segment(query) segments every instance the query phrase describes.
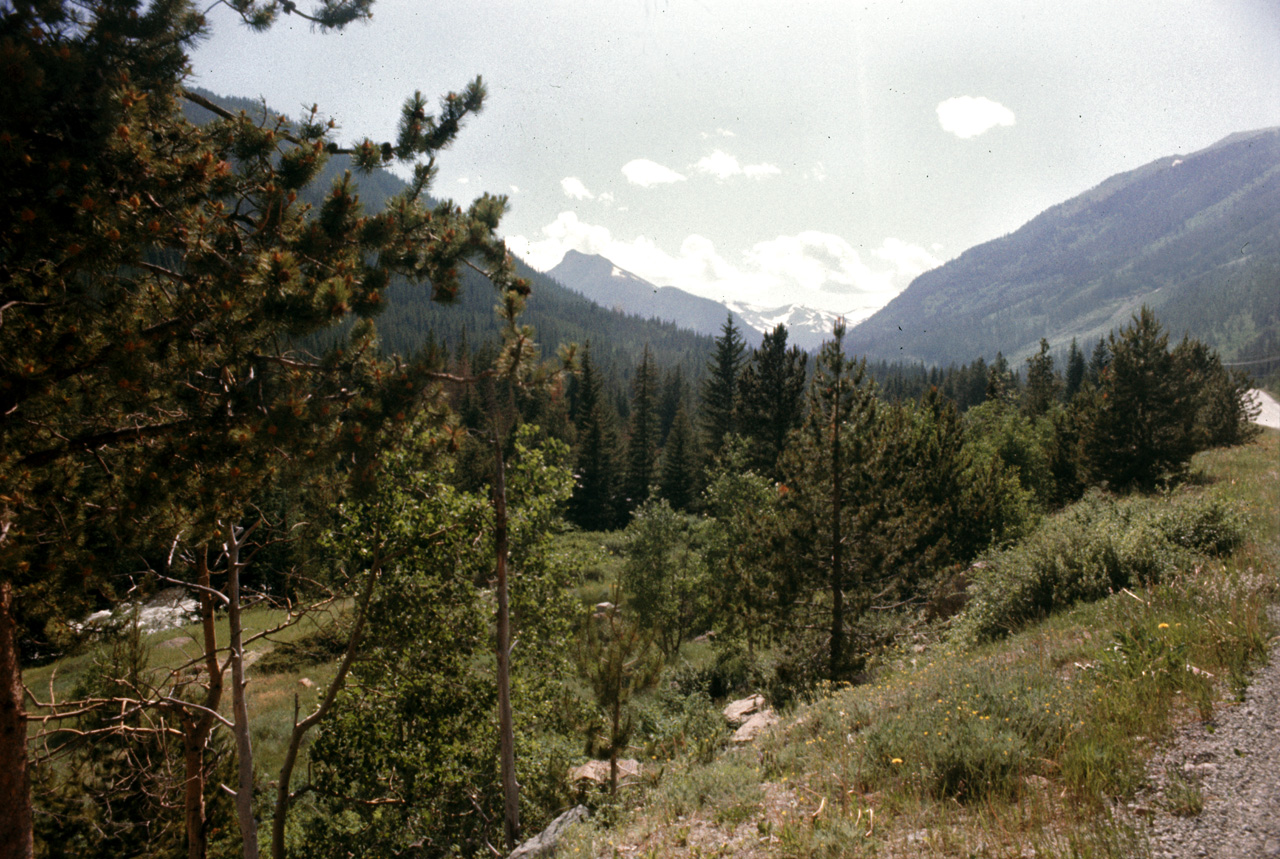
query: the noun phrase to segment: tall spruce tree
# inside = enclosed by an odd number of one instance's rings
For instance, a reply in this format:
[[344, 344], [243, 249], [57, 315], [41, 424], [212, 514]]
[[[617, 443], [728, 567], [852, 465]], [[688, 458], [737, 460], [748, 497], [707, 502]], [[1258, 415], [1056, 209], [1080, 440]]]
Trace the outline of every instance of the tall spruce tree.
[[1087, 366], [1083, 353], [1078, 346], [1076, 338], [1073, 337], [1069, 349], [1063, 389], [1063, 398], [1066, 402], [1070, 402], [1080, 390], [1085, 381]]
[[1054, 371], [1054, 362], [1050, 353], [1048, 340], [1041, 338], [1039, 352], [1027, 358], [1027, 379], [1022, 394], [1022, 412], [1032, 417], [1036, 417], [1046, 414], [1057, 400], [1061, 384]]
[[649, 348], [646, 344], [633, 381], [630, 422], [627, 446], [627, 468], [624, 488], [627, 498], [628, 510], [634, 510], [647, 500], [657, 477], [657, 461], [659, 426], [657, 408], [657, 380]]
[[699, 459], [696, 435], [682, 403], [678, 408], [665, 444], [662, 450], [659, 490], [661, 495], [676, 510], [687, 511], [695, 500], [698, 489], [698, 465]]
[[611, 404], [603, 394], [602, 384], [591, 358], [590, 342], [584, 346], [577, 386], [576, 425], [577, 429], [576, 484], [569, 506], [570, 519], [576, 524], [588, 530], [606, 530], [617, 526], [620, 521], [620, 475], [616, 421]]
[[788, 331], [781, 323], [764, 337], [761, 346], [754, 350], [740, 378], [740, 430], [752, 442], [749, 449], [750, 465], [766, 476], [777, 477], [777, 464], [789, 432], [802, 422], [808, 356], [797, 347], [787, 348]]
[[718, 456], [722, 450], [726, 436], [738, 430], [739, 377], [745, 356], [745, 342], [729, 314], [721, 330], [721, 335], [715, 340], [715, 351], [708, 365], [708, 376], [703, 385], [700, 414], [704, 441], [704, 453], [711, 458]]
[[843, 344], [846, 328], [842, 318], [834, 324], [833, 337], [822, 345], [808, 392], [806, 421], [785, 454], [783, 467], [788, 505], [796, 512], [795, 558], [802, 564], [799, 587], [807, 587], [802, 580], [814, 574], [822, 576], [820, 586], [829, 598], [827, 676], [834, 681], [843, 675], [846, 665], [846, 592], [861, 592], [863, 571], [847, 550], [859, 541], [857, 517], [870, 474], [867, 465], [878, 442], [875, 436], [877, 401], [872, 384], [867, 381], [865, 361], [857, 363], [844, 353]]

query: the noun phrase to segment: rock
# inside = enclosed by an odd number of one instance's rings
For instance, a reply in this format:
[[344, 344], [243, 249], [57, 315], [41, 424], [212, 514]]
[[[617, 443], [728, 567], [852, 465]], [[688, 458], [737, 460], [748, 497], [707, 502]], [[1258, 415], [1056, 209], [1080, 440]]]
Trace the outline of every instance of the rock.
[[765, 699], [760, 694], [755, 694], [749, 697], [732, 702], [724, 708], [723, 713], [727, 721], [732, 725], [736, 727], [740, 726], [748, 720], [750, 716], [760, 711], [765, 706]]
[[731, 739], [735, 743], [745, 743], [754, 740], [758, 734], [780, 721], [772, 709], [765, 709], [752, 716], [738, 728]]
[[[611, 771], [610, 762], [606, 760], [592, 760], [578, 767], [572, 768], [569, 772], [570, 780], [574, 782], [586, 780], [601, 784], [609, 784]], [[636, 759], [619, 759], [617, 762], [619, 783], [639, 775], [640, 765]]]
[[554, 819], [543, 832], [521, 844], [509, 855], [508, 859], [534, 859], [534, 857], [554, 857], [559, 841], [568, 827], [585, 819], [589, 815], [586, 806], [578, 805]]

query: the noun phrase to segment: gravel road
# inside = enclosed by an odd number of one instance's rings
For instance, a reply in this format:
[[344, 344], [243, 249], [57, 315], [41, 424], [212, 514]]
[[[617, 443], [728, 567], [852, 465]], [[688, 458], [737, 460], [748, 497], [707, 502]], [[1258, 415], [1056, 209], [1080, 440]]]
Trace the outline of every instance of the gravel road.
[[1254, 421], [1264, 426], [1280, 430], [1280, 403], [1262, 390], [1253, 389], [1249, 393], [1254, 402], [1260, 406], [1260, 413]]
[[[1141, 799], [1139, 804], [1151, 810], [1151, 854], [1154, 859], [1280, 859], [1280, 646], [1273, 640], [1269, 662], [1255, 677], [1243, 701], [1223, 709], [1211, 723], [1194, 724], [1183, 730], [1173, 745], [1148, 765], [1154, 791]], [[1203, 810], [1182, 817], [1171, 810], [1187, 809], [1187, 797], [1197, 794], [1203, 799]], [[1280, 609], [1271, 609], [1272, 623], [1280, 623]]]

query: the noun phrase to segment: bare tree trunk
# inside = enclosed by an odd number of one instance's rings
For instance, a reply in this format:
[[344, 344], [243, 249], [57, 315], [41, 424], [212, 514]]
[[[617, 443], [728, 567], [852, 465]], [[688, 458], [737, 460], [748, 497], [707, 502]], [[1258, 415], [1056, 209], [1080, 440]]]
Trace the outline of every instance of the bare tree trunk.
[[834, 682], [838, 679], [843, 660], [844, 636], [842, 510], [843, 506], [840, 421], [841, 377], [837, 375], [834, 387], [836, 398], [832, 412], [831, 441], [831, 463], [832, 481], [830, 502], [831, 508], [831, 558], [830, 587], [832, 595], [832, 608], [829, 670], [830, 680]]
[[208, 548], [201, 549], [197, 561], [197, 582], [203, 632], [203, 645], [208, 687], [202, 703], [203, 710], [193, 714], [188, 710], [182, 714], [185, 772], [184, 810], [188, 843], [188, 859], [204, 859], [207, 852], [206, 814], [204, 796], [206, 784], [205, 777], [205, 753], [215, 722], [214, 714], [219, 706], [223, 687], [222, 671], [217, 658], [216, 631], [210, 573], [208, 566]]
[[297, 699], [295, 695], [295, 721], [279, 776], [272, 825], [272, 859], [285, 859], [285, 824], [293, 798], [290, 787], [292, 772], [296, 763], [302, 741], [309, 730], [326, 715], [342, 687], [359, 646], [368, 610], [382, 566], [385, 561], [380, 545], [375, 551], [374, 559], [358, 603], [357, 615], [339, 669], [327, 688], [323, 699], [313, 712], [299, 723], [297, 719]]
[[497, 589], [497, 674], [499, 703], [500, 765], [504, 796], [504, 818], [507, 850], [515, 849], [520, 839], [519, 808], [519, 785], [516, 780], [513, 719], [510, 696], [510, 638], [507, 571], [508, 547], [505, 470], [500, 437], [494, 432], [495, 477], [492, 496], [495, 515], [495, 534]]
[[242, 848], [244, 859], [258, 859], [259, 854], [257, 828], [257, 823], [253, 815], [253, 760], [245, 691], [246, 685], [241, 617], [240, 574], [242, 567], [241, 550], [259, 523], [237, 532], [237, 525], [229, 524], [226, 548], [228, 559], [228, 591], [229, 645], [231, 653], [233, 725], [237, 751], [238, 777], [235, 799], [238, 821], [242, 839]]
[[33, 855], [33, 823], [27, 751], [27, 715], [23, 706], [23, 694], [16, 619], [13, 613], [13, 588], [9, 581], [0, 581], [0, 810], [0, 859], [30, 859]]

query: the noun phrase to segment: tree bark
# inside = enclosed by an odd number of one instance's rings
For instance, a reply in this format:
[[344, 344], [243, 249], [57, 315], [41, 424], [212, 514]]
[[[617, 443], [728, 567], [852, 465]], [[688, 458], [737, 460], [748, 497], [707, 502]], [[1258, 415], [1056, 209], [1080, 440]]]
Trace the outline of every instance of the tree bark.
[[513, 719], [510, 696], [510, 639], [508, 589], [508, 545], [505, 470], [500, 438], [496, 432], [494, 438], [495, 474], [492, 496], [495, 515], [495, 536], [497, 591], [497, 672], [499, 707], [500, 749], [500, 765], [504, 796], [504, 819], [507, 850], [513, 850], [520, 842], [519, 805], [519, 785], [516, 780]]
[[253, 815], [253, 760], [245, 691], [246, 687], [240, 597], [241, 550], [258, 525], [237, 532], [237, 525], [228, 525], [228, 536], [226, 547], [228, 558], [228, 591], [229, 645], [231, 653], [233, 725], [237, 751], [238, 777], [235, 799], [238, 821], [242, 839], [242, 855], [247, 859], [259, 859], [257, 823]]
[[332, 706], [337, 694], [345, 684], [345, 680], [360, 643], [369, 605], [371, 601], [384, 559], [380, 546], [376, 551], [364, 588], [359, 598], [358, 611], [339, 669], [327, 688], [324, 698], [313, 712], [299, 723], [296, 718], [297, 700], [295, 695], [295, 720], [277, 784], [277, 793], [272, 822], [272, 859], [285, 859], [285, 826], [289, 809], [293, 799], [291, 792], [291, 777], [305, 734], [325, 716]]
[[0, 859], [30, 859], [33, 855], [33, 823], [27, 750], [27, 715], [23, 706], [23, 691], [16, 619], [13, 612], [13, 590], [11, 581], [0, 581], [0, 810]]
[[832, 478], [830, 502], [831, 506], [831, 559], [830, 586], [832, 597], [832, 606], [829, 672], [831, 682], [837, 682], [843, 661], [844, 638], [843, 568], [842, 514], [843, 508], [840, 422], [841, 416], [842, 378], [837, 374], [835, 385], [835, 401], [832, 411], [831, 442], [831, 466]]
[[203, 634], [205, 669], [208, 676], [208, 686], [202, 705], [204, 709], [193, 714], [188, 710], [180, 714], [183, 733], [185, 772], [184, 811], [188, 844], [188, 859], [204, 859], [207, 852], [206, 810], [204, 797], [206, 784], [205, 773], [205, 752], [215, 724], [214, 714], [219, 706], [223, 687], [222, 671], [217, 658], [216, 631], [210, 573], [208, 566], [208, 551], [206, 546], [197, 557], [197, 579]]

